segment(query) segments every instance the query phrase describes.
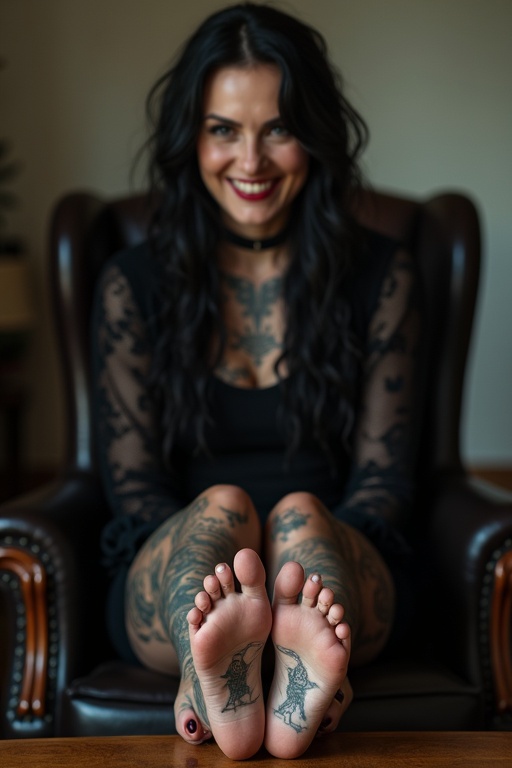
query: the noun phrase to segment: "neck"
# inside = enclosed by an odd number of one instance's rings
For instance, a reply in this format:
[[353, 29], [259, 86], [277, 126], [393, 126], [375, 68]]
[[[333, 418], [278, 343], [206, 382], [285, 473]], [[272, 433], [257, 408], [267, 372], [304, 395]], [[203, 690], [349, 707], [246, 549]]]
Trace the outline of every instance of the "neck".
[[283, 244], [286, 240], [288, 236], [288, 229], [286, 228], [274, 236], [267, 238], [249, 238], [239, 235], [228, 229], [224, 229], [223, 234], [223, 238], [228, 242], [236, 246], [247, 250], [259, 252], [263, 250], [269, 250]]

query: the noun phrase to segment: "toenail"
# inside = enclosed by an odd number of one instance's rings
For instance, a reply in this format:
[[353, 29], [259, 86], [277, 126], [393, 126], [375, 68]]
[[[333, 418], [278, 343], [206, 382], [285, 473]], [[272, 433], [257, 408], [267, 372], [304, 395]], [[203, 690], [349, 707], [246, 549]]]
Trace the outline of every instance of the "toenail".
[[197, 724], [195, 720], [191, 719], [186, 723], [186, 728], [187, 730], [190, 734], [194, 734], [197, 730]]
[[323, 719], [320, 726], [320, 730], [323, 730], [329, 727], [332, 723], [332, 719], [331, 717], [327, 717]]
[[311, 576], [311, 580], [316, 583], [319, 583], [321, 580], [321, 576], [318, 574], [314, 574]]
[[216, 566], [216, 572], [221, 573], [225, 570], [226, 567], [225, 564], [220, 564]]

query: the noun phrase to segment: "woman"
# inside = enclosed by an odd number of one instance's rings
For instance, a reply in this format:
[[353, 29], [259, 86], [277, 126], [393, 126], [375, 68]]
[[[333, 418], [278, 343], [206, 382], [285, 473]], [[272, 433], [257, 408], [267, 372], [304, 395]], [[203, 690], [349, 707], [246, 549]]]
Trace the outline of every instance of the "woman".
[[[105, 529], [102, 548], [114, 574], [109, 611], [112, 638], [123, 655], [156, 670], [182, 676], [175, 707], [177, 732], [196, 745], [213, 736], [226, 755], [237, 760], [252, 756], [263, 744], [272, 755], [288, 758], [303, 754], [316, 734], [333, 732], [352, 697], [347, 668], [373, 660], [388, 644], [408, 567], [408, 547], [397, 526], [411, 498], [411, 410], [418, 323], [413, 263], [399, 245], [357, 227], [349, 212], [358, 187], [357, 158], [366, 138], [365, 125], [344, 98], [319, 34], [293, 17], [266, 6], [246, 4], [225, 9], [207, 19], [188, 41], [174, 67], [155, 85], [149, 104], [159, 103], [152, 143], [152, 187], [161, 197], [149, 242], [115, 256], [106, 267], [97, 293], [95, 325], [100, 456], [115, 518]], [[261, 660], [269, 638], [274, 648], [274, 677], [267, 696], [262, 684]]]

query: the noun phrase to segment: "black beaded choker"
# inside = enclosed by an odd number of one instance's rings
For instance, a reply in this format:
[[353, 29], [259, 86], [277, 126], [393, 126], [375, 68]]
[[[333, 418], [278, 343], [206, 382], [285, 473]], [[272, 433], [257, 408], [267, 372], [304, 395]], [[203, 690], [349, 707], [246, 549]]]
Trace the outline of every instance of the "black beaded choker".
[[226, 240], [231, 243], [242, 248], [255, 251], [259, 251], [275, 247], [284, 243], [288, 236], [288, 229], [285, 229], [273, 237], [262, 239], [252, 239], [241, 236], [225, 228], [223, 235]]

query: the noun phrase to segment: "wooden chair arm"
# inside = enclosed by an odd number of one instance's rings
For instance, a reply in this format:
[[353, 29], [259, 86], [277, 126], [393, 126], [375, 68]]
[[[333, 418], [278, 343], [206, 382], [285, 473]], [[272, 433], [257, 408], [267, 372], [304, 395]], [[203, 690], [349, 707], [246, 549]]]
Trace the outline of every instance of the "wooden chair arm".
[[502, 555], [496, 563], [494, 570], [494, 585], [491, 603], [490, 620], [490, 641], [491, 663], [496, 699], [496, 708], [501, 715], [512, 711], [512, 657], [511, 634], [512, 610], [512, 551], [509, 550]]
[[[0, 506], [0, 587], [3, 593], [0, 597], [0, 624], [7, 651], [4, 664], [0, 665], [0, 738], [49, 737], [58, 732], [62, 694], [69, 682], [95, 664], [107, 650], [105, 632], [97, 616], [102, 616], [105, 575], [99, 560], [99, 533], [106, 511], [99, 483], [86, 472], [66, 476], [48, 487]], [[99, 598], [90, 600], [91, 591]]]
[[512, 638], [510, 625], [512, 618], [512, 495], [498, 490], [488, 484], [463, 475], [440, 477], [432, 494], [429, 541], [435, 568], [435, 582], [432, 586], [439, 621], [443, 621], [444, 631], [450, 635], [449, 653], [442, 659], [450, 668], [484, 690], [486, 720], [499, 724], [503, 715], [512, 712], [512, 664], [510, 642]]
[[46, 586], [46, 571], [44, 566], [35, 555], [15, 546], [0, 547], [0, 570], [13, 575], [19, 579], [24, 609], [24, 619], [18, 622], [16, 641], [20, 640], [20, 632], [24, 639], [23, 645], [17, 645], [16, 650], [20, 664], [21, 681], [17, 695], [11, 698], [11, 703], [17, 699], [16, 712], [18, 716], [23, 717], [32, 714], [40, 718], [44, 717], [46, 708], [46, 685], [49, 661]]

